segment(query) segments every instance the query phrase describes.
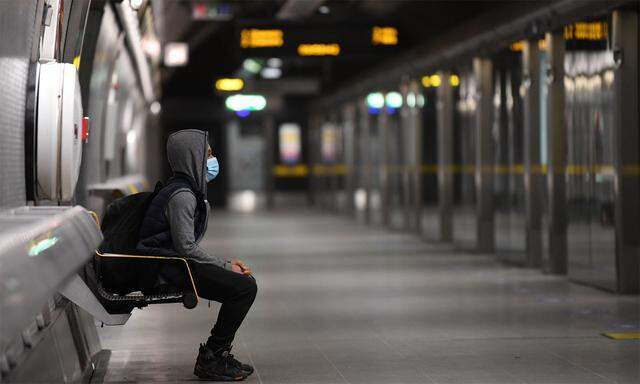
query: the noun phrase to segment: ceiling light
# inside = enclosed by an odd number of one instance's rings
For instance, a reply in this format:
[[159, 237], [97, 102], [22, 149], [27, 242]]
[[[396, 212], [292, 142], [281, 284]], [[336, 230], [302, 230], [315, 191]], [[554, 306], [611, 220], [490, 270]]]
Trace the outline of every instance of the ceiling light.
[[172, 42], [165, 45], [164, 63], [168, 67], [185, 66], [188, 62], [189, 52], [189, 48], [187, 43], [177, 42]]
[[267, 65], [270, 67], [276, 68], [280, 68], [281, 67], [283, 63], [282, 59], [274, 57], [267, 60]]
[[158, 101], [154, 101], [150, 106], [150, 110], [153, 115], [158, 115], [161, 111], [161, 105]]
[[393, 108], [399, 108], [402, 106], [403, 100], [402, 96], [400, 93], [396, 92], [391, 92], [387, 93], [385, 98], [386, 104], [388, 107]]
[[321, 14], [329, 14], [330, 12], [330, 8], [328, 6], [324, 5], [323, 5], [319, 7], [318, 10]]
[[450, 76], [450, 83], [453, 87], [457, 87], [460, 83], [460, 79], [458, 75], [453, 74], [453, 75]]
[[266, 79], [277, 79], [281, 77], [282, 73], [281, 69], [279, 68], [268, 67], [261, 70], [261, 76]]
[[380, 109], [384, 107], [385, 99], [382, 93], [378, 92], [374, 93], [371, 93], [367, 95], [366, 100], [368, 107], [373, 108]]
[[239, 78], [223, 78], [217, 80], [215, 84], [216, 89], [220, 91], [238, 91], [244, 88], [244, 81]]
[[257, 60], [253, 59], [246, 59], [243, 63], [243, 69], [244, 69], [249, 72], [255, 74], [261, 71], [262, 66]]
[[239, 94], [227, 97], [225, 102], [225, 106], [229, 109], [236, 112], [241, 111], [259, 111], [265, 108], [267, 103], [265, 97], [261, 95]]

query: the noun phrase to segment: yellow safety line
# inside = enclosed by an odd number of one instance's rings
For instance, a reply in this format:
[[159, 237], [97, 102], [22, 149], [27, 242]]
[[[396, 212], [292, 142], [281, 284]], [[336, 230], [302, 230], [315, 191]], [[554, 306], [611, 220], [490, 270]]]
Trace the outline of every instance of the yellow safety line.
[[101, 257], [120, 258], [146, 259], [174, 260], [183, 262], [185, 264], [196, 298], [197, 303], [199, 303], [199, 298], [197, 289], [194, 280], [192, 276], [191, 270], [186, 259], [177, 257], [154, 256], [140, 255], [128, 255], [124, 254], [102, 253], [96, 250], [95, 252], [97, 256]]
[[617, 340], [640, 340], [640, 331], [627, 331], [625, 332], [609, 332], [601, 334], [612, 339]]
[[[417, 172], [428, 174], [436, 174], [443, 169], [437, 164], [422, 164], [418, 166], [410, 165], [374, 165], [349, 167], [345, 164], [331, 165], [316, 164], [310, 168], [305, 165], [288, 166], [280, 165], [274, 166], [273, 173], [275, 177], [306, 177], [311, 174], [317, 176], [337, 176], [346, 175], [357, 171], [366, 172], [411, 173]], [[616, 166], [609, 164], [601, 164], [589, 165], [571, 164], [566, 166], [562, 172], [556, 174], [565, 174], [573, 176], [591, 173], [599, 175], [616, 176]], [[485, 165], [480, 168], [481, 172], [487, 174], [510, 174], [525, 175], [525, 165], [520, 163], [511, 165]], [[444, 167], [444, 172], [459, 174], [474, 174], [478, 168], [473, 164], [451, 164]], [[620, 167], [619, 176], [640, 176], [640, 164], [628, 164]], [[535, 164], [530, 166], [530, 173], [540, 175], [545, 175], [550, 171], [547, 164]]]

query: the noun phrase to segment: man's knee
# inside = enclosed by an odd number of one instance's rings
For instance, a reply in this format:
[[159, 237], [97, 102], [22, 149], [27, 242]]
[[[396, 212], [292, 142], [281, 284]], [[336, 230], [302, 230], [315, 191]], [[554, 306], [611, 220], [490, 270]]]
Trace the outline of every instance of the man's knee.
[[256, 281], [254, 277], [250, 276], [246, 279], [250, 281], [248, 281], [246, 290], [249, 296], [250, 295], [253, 299], [257, 294], [257, 290], [258, 290]]

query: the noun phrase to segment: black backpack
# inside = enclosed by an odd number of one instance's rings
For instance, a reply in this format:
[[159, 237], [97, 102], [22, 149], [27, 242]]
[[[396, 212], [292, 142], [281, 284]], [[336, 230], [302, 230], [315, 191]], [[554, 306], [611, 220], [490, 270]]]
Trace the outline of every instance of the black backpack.
[[[103, 240], [99, 248], [100, 253], [110, 253], [132, 255], [141, 254], [136, 249], [139, 238], [140, 229], [147, 210], [153, 200], [163, 186], [159, 181], [152, 192], [142, 192], [123, 197], [114, 201], [107, 206], [102, 222], [101, 228], [103, 235]], [[142, 261], [121, 260], [105, 257], [98, 259], [100, 265], [96, 266], [104, 287], [113, 293], [126, 294], [135, 291], [145, 291], [153, 284], [157, 274], [155, 263], [146, 263]]]
[[107, 206], [102, 222], [101, 228], [104, 238], [99, 248], [101, 252], [106, 253], [133, 254], [137, 254], [136, 248], [139, 240], [139, 232], [147, 210], [153, 199], [162, 187], [162, 183], [158, 182], [153, 192], [141, 192], [123, 197], [114, 201]]

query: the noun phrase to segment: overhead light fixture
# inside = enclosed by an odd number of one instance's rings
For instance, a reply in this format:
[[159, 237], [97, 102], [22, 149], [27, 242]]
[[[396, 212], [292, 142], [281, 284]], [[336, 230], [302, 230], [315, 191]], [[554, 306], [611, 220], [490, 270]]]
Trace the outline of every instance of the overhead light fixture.
[[323, 5], [318, 8], [319, 13], [324, 14], [326, 14], [325, 15], [330, 13], [330, 8], [328, 6], [324, 5]]
[[281, 77], [282, 73], [282, 72], [280, 68], [267, 67], [261, 70], [261, 76], [266, 79], [277, 79]]
[[442, 81], [439, 75], [438, 74], [434, 74], [429, 76], [430, 75], [423, 76], [421, 80], [422, 84], [425, 88], [429, 88], [432, 87], [436, 88], [440, 86]]
[[215, 81], [215, 86], [218, 91], [238, 91], [243, 89], [244, 85], [244, 81], [239, 78], [222, 78]]
[[283, 60], [279, 58], [275, 57], [267, 60], [267, 65], [270, 67], [276, 68], [280, 68], [282, 66], [283, 62]]
[[407, 95], [407, 106], [411, 108], [414, 108], [416, 105], [416, 96], [413, 92], [409, 92]]
[[371, 108], [379, 109], [383, 108], [385, 103], [385, 99], [383, 94], [379, 92], [374, 92], [376, 93], [371, 93], [367, 95], [366, 100], [367, 106]]
[[161, 105], [158, 101], [154, 101], [150, 106], [150, 112], [154, 115], [158, 115], [161, 111]]
[[225, 106], [230, 110], [237, 112], [242, 111], [258, 111], [263, 110], [266, 106], [267, 102], [265, 97], [261, 95], [243, 94], [237, 94], [227, 97], [225, 102]]
[[189, 52], [189, 48], [187, 43], [179, 42], [174, 42], [168, 43], [165, 46], [164, 60], [165, 66], [170, 67], [185, 66], [188, 62]]
[[149, 57], [155, 60], [159, 58], [161, 54], [161, 45], [158, 39], [150, 36], [146, 36], [141, 39], [141, 47], [144, 53]]
[[244, 69], [249, 72], [255, 74], [259, 72], [262, 68], [262, 66], [257, 60], [253, 59], [245, 59], [243, 63], [243, 69]]
[[455, 87], [459, 86], [460, 82], [460, 79], [458, 75], [453, 74], [452, 76], [451, 74], [449, 81], [450, 79], [450, 84], [454, 87]]
[[387, 107], [391, 108], [396, 109], [401, 107], [403, 103], [403, 99], [401, 94], [398, 92], [392, 92], [386, 93], [385, 100]]

